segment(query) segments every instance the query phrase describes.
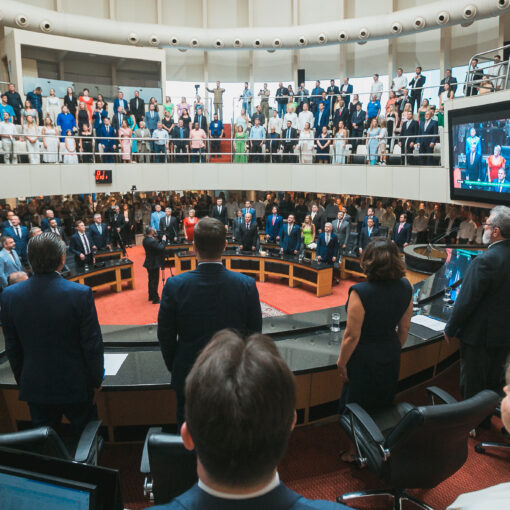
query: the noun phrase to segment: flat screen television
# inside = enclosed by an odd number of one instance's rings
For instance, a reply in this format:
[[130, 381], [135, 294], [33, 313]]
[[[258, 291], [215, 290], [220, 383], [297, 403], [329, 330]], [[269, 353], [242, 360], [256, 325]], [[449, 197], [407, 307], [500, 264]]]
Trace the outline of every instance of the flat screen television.
[[452, 110], [448, 112], [450, 176], [450, 199], [455, 200], [462, 200], [495, 204], [510, 204], [510, 100], [491, 104]]

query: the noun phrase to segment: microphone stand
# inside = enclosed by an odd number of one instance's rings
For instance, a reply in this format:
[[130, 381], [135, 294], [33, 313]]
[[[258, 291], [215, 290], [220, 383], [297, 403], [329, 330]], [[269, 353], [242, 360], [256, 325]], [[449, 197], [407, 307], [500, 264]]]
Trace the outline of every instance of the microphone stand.
[[439, 249], [435, 247], [435, 243], [448, 236], [449, 236], [453, 233], [457, 232], [460, 228], [461, 227], [455, 227], [457, 228], [452, 228], [450, 231], [435, 238], [433, 240], [428, 242], [426, 250], [427, 256], [430, 261], [430, 254], [433, 248], [434, 249]]

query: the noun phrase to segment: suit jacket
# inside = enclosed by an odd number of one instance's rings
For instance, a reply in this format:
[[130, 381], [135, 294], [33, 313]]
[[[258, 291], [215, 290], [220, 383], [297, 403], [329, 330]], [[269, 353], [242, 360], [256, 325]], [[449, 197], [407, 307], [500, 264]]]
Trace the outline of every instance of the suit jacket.
[[123, 120], [127, 120], [127, 116], [124, 114], [120, 114], [121, 119], [119, 121], [119, 113], [117, 112], [112, 116], [111, 123], [116, 132], [118, 132], [119, 128], [122, 127], [122, 122]]
[[418, 138], [418, 142], [420, 145], [420, 149], [424, 149], [430, 145], [430, 143], [434, 143], [434, 144], [438, 142], [438, 125], [437, 121], [431, 119], [428, 124], [427, 128], [425, 129], [426, 120], [422, 121], [419, 126], [419, 135], [429, 135], [422, 138]]
[[180, 134], [180, 128], [176, 125], [172, 130], [172, 138], [174, 141], [174, 145], [178, 147], [183, 147], [187, 145], [189, 145], [190, 141], [189, 140], [189, 130], [185, 127], [181, 128], [183, 129], [183, 138], [181, 141]]
[[237, 216], [233, 219], [232, 226], [232, 236], [234, 240], [235, 241], [240, 242], [240, 234], [241, 224], [244, 222], [242, 218], [238, 218]]
[[101, 232], [100, 234], [96, 223], [95, 222], [89, 226], [89, 234], [93, 244], [99, 249], [104, 249], [110, 242], [110, 238], [109, 231], [106, 224], [101, 223]]
[[196, 484], [186, 492], [164, 505], [152, 507], [156, 510], [199, 510], [207, 508], [209, 510], [249, 510], [274, 509], [297, 510], [341, 510], [350, 508], [343, 505], [329, 501], [319, 500], [309, 500], [290, 490], [281, 482], [277, 487], [268, 493], [258, 497], [244, 500], [226, 500], [210, 495], [201, 489]]
[[444, 93], [444, 84], [447, 83], [450, 85], [450, 89], [455, 93], [457, 89], [457, 79], [452, 76], [448, 79], [446, 77], [441, 80], [440, 85], [438, 92], [438, 96], [440, 96], [443, 91]]
[[221, 209], [221, 213], [217, 211], [219, 206], [215, 205], [211, 208], [210, 217], [217, 219], [223, 223], [224, 225], [228, 225], [227, 209], [225, 205], [222, 205]]
[[339, 248], [342, 248], [345, 244], [346, 246], [350, 235], [351, 227], [350, 222], [344, 215], [344, 219], [339, 226], [339, 220], [335, 219], [332, 223], [333, 227], [333, 231], [338, 239]]
[[326, 233], [324, 232], [319, 235], [317, 245], [316, 255], [321, 257], [321, 262], [332, 264], [333, 263], [332, 258], [337, 257], [338, 253], [338, 238], [332, 231], [330, 235], [330, 240], [328, 244], [326, 244]]
[[413, 119], [409, 122], [407, 121], [402, 123], [402, 127], [400, 139], [405, 146], [408, 146], [412, 142], [416, 144], [419, 139], [415, 139], [418, 132], [419, 127], [417, 121]]
[[194, 116], [193, 124], [196, 122], [198, 122], [201, 129], [203, 129], [206, 134], [208, 133], [208, 122], [206, 117], [203, 113], [201, 116], [201, 120], [199, 122], [199, 116], [197, 115]]
[[422, 95], [423, 91], [422, 87], [423, 87], [426, 81], [426, 77], [422, 75], [420, 75], [416, 80], [414, 76], [413, 79], [408, 83], [409, 93], [410, 97], [415, 98], [420, 98]]
[[21, 232], [21, 236], [18, 236], [13, 226], [6, 227], [3, 232], [3, 236], [9, 236], [13, 238], [16, 244], [15, 249], [18, 255], [22, 260], [26, 260], [27, 255], [28, 235], [28, 230], [26, 226], [19, 225]]
[[123, 110], [127, 110], [128, 108], [128, 101], [125, 99], [123, 99], [115, 98], [114, 102], [114, 106], [113, 113], [114, 115], [118, 113], [118, 107], [121, 106], [122, 106]]
[[399, 248], [403, 248], [404, 244], [409, 243], [411, 238], [412, 229], [410, 223], [405, 223], [399, 233], [399, 228], [400, 224], [398, 221], [393, 228], [392, 239], [397, 245]]
[[353, 85], [351, 84], [345, 85], [345, 83], [343, 83], [340, 87], [340, 92], [344, 100], [346, 106], [348, 107], [350, 102], [350, 96], [353, 92]]
[[[493, 185], [492, 187], [492, 191], [497, 192], [510, 193], [510, 188], [504, 187], [502, 188], [498, 183], [498, 179], [493, 179], [492, 181]], [[507, 185], [510, 184], [510, 180], [505, 179], [503, 183], [503, 184]]]
[[103, 342], [91, 288], [62, 278], [57, 272], [45, 274], [38, 274], [3, 291], [0, 298], [2, 323], [8, 359], [20, 390], [19, 400], [43, 404], [79, 403], [91, 400], [93, 389], [101, 385], [103, 377]]
[[243, 217], [243, 220], [246, 213], [251, 213], [252, 215], [252, 221], [256, 222], [256, 210], [253, 208], [251, 208], [247, 209], [246, 207], [241, 209]]
[[288, 224], [282, 224], [280, 235], [280, 246], [285, 252], [289, 253], [295, 251], [299, 251], [301, 247], [301, 228], [294, 223], [290, 235], [289, 235], [288, 231]]
[[103, 123], [99, 129], [98, 137], [99, 135], [99, 143], [105, 146], [105, 152], [112, 152], [113, 146], [118, 144], [117, 140], [110, 137], [116, 137], [116, 132], [112, 125], [109, 125], [107, 128]]
[[[351, 117], [350, 121], [351, 125], [356, 124], [356, 128], [353, 127], [353, 131], [354, 130], [358, 132], [362, 132], [364, 123], [366, 119], [366, 112], [363, 110], [358, 110], [360, 111], [355, 110], [351, 116]], [[360, 141], [361, 140], [356, 141], [359, 143]]]
[[0, 288], [4, 288], [8, 286], [8, 276], [12, 273], [24, 270], [23, 269], [19, 257], [15, 250], [12, 251], [12, 257], [5, 248], [0, 251]]
[[66, 94], [63, 100], [63, 104], [67, 106], [69, 110], [69, 112], [74, 116], [75, 115], [78, 104], [76, 96], [73, 94], [71, 98], [70, 98], [68, 94]]
[[178, 222], [176, 218], [172, 215], [170, 218], [168, 226], [167, 225], [166, 215], [160, 219], [159, 227], [159, 231], [163, 232], [170, 241], [174, 241], [174, 238], [178, 237]]
[[510, 304], [510, 294], [508, 290], [510, 286], [510, 240], [505, 240], [489, 246], [487, 251], [479, 255], [471, 262], [463, 279], [462, 286], [445, 329], [447, 335], [457, 337], [463, 342], [469, 345], [493, 347], [510, 345], [510, 330], [508, 326], [508, 312]]
[[[282, 216], [278, 215], [271, 214], [267, 216], [265, 226], [265, 234], [268, 235], [273, 242], [276, 241], [276, 237], [280, 236], [281, 227], [282, 229], [283, 220]], [[273, 222], [273, 217], [274, 219], [274, 225]]]
[[466, 160], [466, 165], [467, 177], [469, 180], [476, 181], [479, 179], [482, 181], [484, 181], [486, 177], [483, 167], [481, 154], [475, 152], [473, 163], [471, 163], [471, 155], [467, 153]]
[[[146, 127], [151, 131], [151, 132], [157, 128], [157, 123], [161, 120], [158, 112], [154, 110], [155, 111], [153, 111], [148, 110], [145, 114], [144, 119]], [[153, 113], [153, 116], [151, 116], [151, 113]]]
[[185, 379], [200, 352], [216, 332], [225, 328], [233, 328], [241, 331], [260, 332], [262, 327], [262, 319], [258, 291], [254, 280], [247, 276], [229, 271], [221, 264], [211, 263], [201, 263], [196, 270], [183, 273], [168, 279], [163, 289], [158, 317], [158, 338], [165, 363], [172, 376], [171, 382], [178, 395], [183, 392]]
[[[374, 220], [374, 227], [379, 227], [379, 220], [375, 215], [371, 218]], [[367, 222], [369, 218], [368, 214], [366, 217], [365, 215], [362, 225], [362, 227], [368, 226], [368, 224]]]
[[145, 113], [145, 105], [144, 100], [140, 97], [138, 97], [138, 109], [136, 106], [136, 102], [137, 98], [132, 98], [129, 103], [129, 109], [131, 113], [135, 115], [135, 120], [136, 118], [137, 123], [144, 119]]
[[[322, 131], [323, 126], [328, 126], [329, 124], [329, 113], [325, 108], [322, 112], [322, 115], [320, 115], [320, 110], [317, 110], [315, 114], [314, 129], [318, 129], [321, 133]], [[282, 136], [283, 138], [283, 133], [286, 129], [282, 130]], [[320, 116], [320, 120], [319, 122], [319, 118]]]
[[337, 130], [338, 126], [339, 121], [343, 121], [345, 129], [346, 128], [348, 128], [350, 124], [350, 116], [349, 109], [345, 106], [341, 109], [339, 108], [335, 111], [333, 119], [333, 125]]
[[[43, 218], [41, 222], [41, 229], [44, 231], [49, 231], [50, 229], [49, 222], [48, 218]], [[61, 227], [61, 220], [57, 217], [55, 217], [58, 226]]]
[[[66, 235], [62, 227], [57, 226], [57, 235], [59, 235], [66, 245], [67, 243], [68, 245], [68, 240]], [[54, 232], [53, 231], [50, 226], [48, 231], [50, 232]]]
[[239, 239], [242, 249], [247, 251], [252, 249], [252, 247], [257, 247], [258, 241], [258, 231], [256, 221], [252, 220], [249, 225], [249, 229], [246, 228], [246, 224], [244, 221], [240, 226]]
[[162, 268], [164, 263], [165, 246], [165, 242], [160, 242], [152, 236], [143, 238], [143, 247], [145, 251], [145, 260], [143, 265], [146, 269], [150, 270]]
[[[319, 235], [319, 231], [323, 231], [326, 220], [325, 214], [324, 214], [319, 211], [318, 211], [312, 219], [312, 223], [313, 223], [315, 227], [316, 237]], [[312, 215], [310, 212], [310, 216], [312, 217]]]
[[288, 128], [286, 128], [288, 127], [282, 128], [281, 138], [283, 139], [282, 142], [283, 147], [287, 149], [288, 150], [297, 145], [299, 140], [298, 139], [298, 134], [296, 129], [291, 127], [290, 130], [290, 141], [287, 141], [287, 134]]
[[379, 229], [374, 224], [374, 226], [370, 235], [369, 236], [368, 227], [366, 226], [362, 227], [361, 232], [360, 230], [359, 244], [359, 248], [363, 250], [364, 250], [372, 237], [375, 237], [379, 235]]
[[[69, 249], [74, 255], [77, 262], [81, 261], [80, 254], [85, 254], [85, 249], [81, 240], [81, 235], [77, 232], [71, 236], [70, 240]], [[90, 245], [91, 254], [93, 252], [92, 248], [94, 244], [90, 235], [86, 230], [85, 235]]]

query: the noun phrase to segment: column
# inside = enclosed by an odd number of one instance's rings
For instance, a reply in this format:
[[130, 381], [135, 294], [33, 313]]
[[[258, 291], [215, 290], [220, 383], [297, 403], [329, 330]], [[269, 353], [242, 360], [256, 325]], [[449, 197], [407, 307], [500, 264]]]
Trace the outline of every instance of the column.
[[451, 44], [452, 36], [451, 38], [452, 31], [451, 27], [446, 27], [440, 30], [440, 77], [444, 77], [446, 69], [450, 68], [451, 54]]

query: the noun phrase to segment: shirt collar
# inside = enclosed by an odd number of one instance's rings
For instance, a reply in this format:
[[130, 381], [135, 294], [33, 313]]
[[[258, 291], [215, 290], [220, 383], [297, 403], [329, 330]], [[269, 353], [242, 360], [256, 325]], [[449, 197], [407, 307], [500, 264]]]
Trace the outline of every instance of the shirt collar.
[[225, 493], [208, 487], [200, 478], [198, 482], [198, 487], [211, 496], [223, 499], [236, 500], [241, 500], [254, 498], [262, 496], [270, 492], [279, 486], [280, 482], [278, 473], [276, 473], [272, 479], [266, 486], [261, 489], [252, 493], [246, 494], [237, 494]]

